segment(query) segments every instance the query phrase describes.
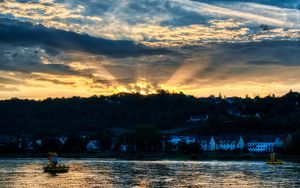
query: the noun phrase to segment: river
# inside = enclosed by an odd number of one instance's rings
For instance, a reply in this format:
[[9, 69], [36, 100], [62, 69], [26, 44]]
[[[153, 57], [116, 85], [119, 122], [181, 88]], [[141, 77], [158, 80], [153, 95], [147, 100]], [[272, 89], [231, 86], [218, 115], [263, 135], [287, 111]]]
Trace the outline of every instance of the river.
[[49, 174], [43, 172], [42, 167], [46, 162], [44, 159], [0, 159], [0, 188], [13, 187], [21, 188], [44, 187], [125, 187], [300, 187], [300, 164], [296, 163], [287, 162], [282, 165], [268, 165], [261, 161], [165, 161], [136, 161], [114, 160], [82, 159], [62, 159], [63, 163], [70, 166], [70, 172], [61, 174]]

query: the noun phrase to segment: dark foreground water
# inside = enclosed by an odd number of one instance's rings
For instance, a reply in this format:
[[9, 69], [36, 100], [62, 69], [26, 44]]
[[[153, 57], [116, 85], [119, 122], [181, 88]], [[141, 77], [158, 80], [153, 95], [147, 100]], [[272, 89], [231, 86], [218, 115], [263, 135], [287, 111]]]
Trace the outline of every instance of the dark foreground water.
[[0, 187], [22, 187], [26, 188], [37, 187], [115, 187], [210, 187], [300, 187], [300, 164], [287, 162], [283, 165], [273, 166], [267, 165], [263, 162], [235, 161], [201, 161], [197, 162], [191, 161], [131, 161], [109, 160], [85, 159], [76, 160], [74, 159], [63, 159], [62, 161], [71, 167], [69, 173], [59, 174], [54, 175], [42, 172], [42, 167], [46, 161], [42, 159], [0, 159]]

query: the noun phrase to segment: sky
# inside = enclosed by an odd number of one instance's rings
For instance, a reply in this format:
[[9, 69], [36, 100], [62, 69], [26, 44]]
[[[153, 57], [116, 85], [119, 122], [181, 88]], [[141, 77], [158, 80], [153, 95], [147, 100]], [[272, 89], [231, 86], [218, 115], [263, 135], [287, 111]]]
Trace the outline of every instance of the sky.
[[94, 95], [109, 95], [121, 92], [139, 92], [143, 94], [154, 93], [160, 89], [202, 97], [221, 94], [226, 97], [235, 96], [265, 96], [271, 94], [279, 96], [291, 90], [300, 92], [300, 0], [138, 0], [0, 0], [0, 99], [19, 98], [41, 99], [49, 97], [70, 97], [75, 96], [88, 97]]

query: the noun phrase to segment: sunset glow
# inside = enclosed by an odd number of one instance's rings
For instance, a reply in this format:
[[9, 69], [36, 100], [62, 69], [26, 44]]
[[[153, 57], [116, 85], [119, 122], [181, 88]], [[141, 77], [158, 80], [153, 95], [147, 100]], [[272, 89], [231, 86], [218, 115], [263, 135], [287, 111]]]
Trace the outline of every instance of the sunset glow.
[[121, 92], [138, 92], [142, 94], [151, 94], [163, 89], [172, 92], [181, 92], [196, 96], [205, 96], [221, 94], [227, 96], [265, 96], [270, 94], [281, 95], [291, 90], [300, 91], [299, 42], [300, 36], [300, 19], [299, 1], [274, 2], [253, 0], [230, 1], [226, 3], [217, 0], [211, 1], [170, 0], [154, 1], [143, 0], [138, 2], [132, 0], [120, 1], [93, 1], [88, 3], [82, 0], [73, 1], [49, 0], [34, 0], [30, 1], [12, 0], [0, 0], [0, 73], [0, 98], [5, 99], [14, 97], [23, 98], [41, 99], [49, 97], [68, 97], [77, 96], [88, 97], [94, 95], [109, 95]]

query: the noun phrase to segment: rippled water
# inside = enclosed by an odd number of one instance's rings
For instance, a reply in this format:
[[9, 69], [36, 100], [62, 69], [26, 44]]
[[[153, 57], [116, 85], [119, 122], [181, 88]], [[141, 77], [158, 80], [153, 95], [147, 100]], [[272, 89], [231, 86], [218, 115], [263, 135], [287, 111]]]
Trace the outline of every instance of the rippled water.
[[263, 162], [237, 161], [136, 161], [108, 160], [86, 159], [63, 159], [64, 164], [70, 165], [70, 172], [56, 175], [45, 173], [41, 170], [46, 161], [42, 159], [0, 159], [0, 187], [74, 187], [189, 187], [283, 187], [300, 187], [300, 164], [294, 163], [287, 163], [277, 166], [267, 165]]

